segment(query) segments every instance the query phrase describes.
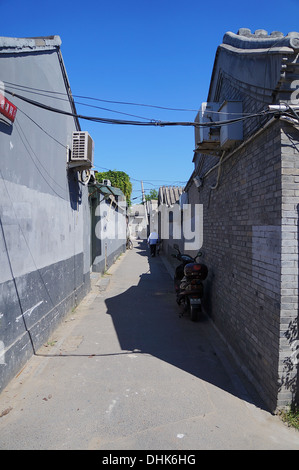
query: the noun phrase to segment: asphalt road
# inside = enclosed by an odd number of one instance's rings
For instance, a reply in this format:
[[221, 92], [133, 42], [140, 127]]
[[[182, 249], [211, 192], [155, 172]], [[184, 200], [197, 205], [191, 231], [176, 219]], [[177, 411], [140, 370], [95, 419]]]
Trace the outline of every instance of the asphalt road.
[[105, 276], [93, 285], [92, 291], [56, 330], [48, 343], [43, 346], [18, 375], [0, 395], [0, 449], [61, 450], [166, 450], [170, 451], [189, 450], [261, 450], [299, 449], [299, 433], [283, 424], [278, 417], [270, 414], [258, 402], [250, 386], [241, 376], [209, 320], [205, 317], [195, 324], [187, 317], [180, 317], [174, 296], [172, 279], [161, 257], [150, 258], [146, 245], [136, 241], [134, 249], [121, 256]]

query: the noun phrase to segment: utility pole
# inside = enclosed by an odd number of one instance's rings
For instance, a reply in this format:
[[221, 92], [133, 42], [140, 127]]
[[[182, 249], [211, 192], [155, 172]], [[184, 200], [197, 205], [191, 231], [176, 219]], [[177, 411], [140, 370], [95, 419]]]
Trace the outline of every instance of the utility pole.
[[142, 196], [142, 202], [144, 205], [146, 201], [145, 200], [145, 195], [143, 185], [143, 181], [141, 181]]
[[149, 222], [147, 210], [147, 206], [145, 198], [144, 188], [143, 185], [143, 181], [141, 181], [142, 197], [142, 202], [145, 208], [146, 223], [148, 227]]

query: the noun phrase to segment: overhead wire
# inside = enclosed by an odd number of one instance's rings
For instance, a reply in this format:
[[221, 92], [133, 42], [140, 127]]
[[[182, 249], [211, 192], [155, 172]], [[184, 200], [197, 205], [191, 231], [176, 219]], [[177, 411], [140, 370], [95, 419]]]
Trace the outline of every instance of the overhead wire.
[[[184, 112], [197, 112], [200, 110], [197, 108], [185, 108], [171, 107], [148, 104], [122, 101], [102, 99], [100, 98], [82, 95], [78, 95], [71, 93], [72, 98], [79, 98], [113, 104], [125, 105], [130, 106], [136, 106], [153, 108], [165, 110]], [[23, 91], [60, 100], [69, 101], [69, 95], [66, 93], [50, 90], [46, 90], [13, 83], [12, 82], [4, 81], [6, 87]], [[76, 100], [73, 101], [78, 104], [97, 108], [118, 113], [122, 113], [118, 111], [109, 109], [110, 108], [104, 108], [91, 105], [87, 103], [76, 102]], [[210, 113], [218, 115], [227, 114], [226, 112], [220, 111], [210, 111]], [[251, 113], [242, 113], [243, 116], [251, 116]], [[64, 98], [58, 97], [54, 95], [61, 95], [66, 97]], [[229, 113], [231, 115], [237, 114], [239, 117], [240, 113]], [[149, 118], [141, 117], [145, 119], [149, 120]], [[272, 91], [272, 89], [268, 89]]]
[[55, 141], [57, 143], [66, 149], [68, 147], [64, 144], [63, 144], [59, 141], [53, 136], [50, 134], [40, 125], [32, 118], [26, 113], [18, 107], [18, 111], [19, 111], [23, 114], [32, 122], [41, 130], [49, 137]]
[[[66, 188], [62, 186], [51, 176], [46, 167], [42, 164], [40, 160], [34, 151], [23, 130], [17, 119], [15, 123], [16, 125], [16, 129], [22, 143], [27, 153], [31, 159], [37, 170], [46, 183], [51, 189], [59, 198], [64, 199], [64, 196], [67, 192]], [[63, 195], [59, 194], [49, 181], [48, 178], [60, 189], [63, 191], [64, 195]], [[44, 176], [47, 175], [47, 178]]]
[[[157, 180], [151, 180], [137, 179], [130, 176], [130, 180], [135, 181], [140, 183], [142, 182], [146, 184], [150, 184], [155, 187], [153, 188], [144, 189], [149, 191], [152, 189], [159, 188], [160, 186], [161, 185], [156, 185], [152, 182], [156, 182], [160, 181], [166, 183], [172, 183], [170, 184], [180, 183], [184, 184], [188, 182], [186, 181], [179, 181], [167, 180], [167, 181], [163, 179]], [[94, 167], [99, 168], [106, 171], [115, 171], [110, 168], [103, 167], [98, 165], [94, 164]], [[141, 190], [133, 190], [136, 191], [143, 191]]]
[[[87, 103], [85, 103], [79, 102], [75, 100], [75, 104], [78, 105], [94, 108], [113, 113], [120, 114], [128, 116], [146, 120], [150, 121], [151, 119], [146, 117], [120, 111], [112, 109], [94, 105]], [[67, 94], [59, 93], [64, 96], [66, 97], [64, 98], [59, 96], [55, 96], [56, 92], [46, 91], [42, 93], [34, 91], [28, 90], [22, 90], [21, 88], [21, 91], [26, 91], [27, 93], [31, 93], [36, 94], [39, 96], [44, 96], [48, 98], [55, 99], [62, 101], [69, 102], [69, 99]], [[49, 93], [54, 93], [51, 95], [47, 94]], [[16, 88], [14, 87], [8, 87], [11, 88]], [[92, 98], [87, 98], [90, 99]]]
[[[0, 167], [0, 172], [1, 180], [3, 184], [13, 213], [20, 233], [25, 243], [31, 260], [40, 280], [40, 285], [43, 287], [46, 294], [52, 305], [52, 309], [48, 310], [53, 312], [53, 319], [61, 314], [59, 311], [59, 305], [56, 304], [44, 278], [42, 271], [39, 267], [31, 248], [29, 239], [26, 237], [25, 232], [22, 226], [21, 220], [15, 208], [14, 202], [1, 169]], [[36, 325], [36, 323], [28, 325], [25, 315], [28, 314], [28, 310], [24, 310], [22, 299], [20, 294], [20, 290], [11, 260], [11, 258], [8, 244], [6, 240], [5, 232], [1, 218], [0, 219], [0, 223], [3, 241], [4, 241], [5, 249], [14, 286], [19, 307], [25, 330], [28, 335], [32, 349], [33, 355], [37, 355], [37, 350], [35, 346], [31, 332]], [[37, 306], [40, 305], [41, 301]]]
[[[18, 106], [18, 111], [19, 111], [24, 115], [43, 132], [50, 138], [67, 150], [67, 146], [59, 141], [47, 131], [31, 117], [21, 109]], [[178, 183], [186, 183], [186, 181], [172, 181], [168, 180], [168, 181], [162, 179], [158, 180], [143, 180], [130, 177], [131, 181], [135, 181], [140, 183], [142, 181], [147, 184], [149, 184], [156, 187], [152, 181], [156, 182], [160, 181], [164, 183], [169, 183], [173, 184]], [[20, 126], [20, 131], [17, 128], [17, 132], [18, 132], [23, 143], [29, 155], [31, 156], [29, 151], [23, 139], [22, 138], [26, 139], [25, 134], [23, 132], [21, 127]], [[104, 169], [102, 170], [110, 171], [114, 171], [109, 168], [104, 167], [94, 164], [94, 167]], [[21, 125], [20, 124], [17, 119], [16, 121], [17, 127]], [[37, 157], [32, 148], [30, 149], [37, 159]], [[57, 185], [57, 181], [50, 177], [49, 173], [48, 175]], [[21, 130], [23, 134], [23, 138], [20, 134]], [[43, 166], [43, 171], [47, 172], [45, 168]], [[27, 140], [27, 145], [31, 147], [28, 141]], [[65, 189], [59, 185], [62, 189], [66, 190]]]
[[[28, 93], [32, 93], [37, 95], [55, 99], [69, 102], [69, 94], [61, 92], [50, 90], [46, 90], [13, 83], [12, 82], [4, 81], [6, 88], [16, 89], [20, 91], [24, 91]], [[161, 106], [149, 104], [130, 102], [122, 101], [110, 100], [87, 96], [81, 95], [76, 95], [71, 93], [71, 98], [79, 98], [115, 104], [146, 107], [175, 111], [192, 112], [198, 112], [200, 109], [186, 108], [182, 108]], [[116, 110], [102, 107], [80, 102], [73, 100], [75, 104], [96, 108], [107, 111], [131, 116], [136, 117], [150, 121], [157, 121], [156, 119], [140, 116], [133, 114], [126, 113]], [[228, 112], [211, 110], [209, 113], [219, 116], [223, 114], [227, 115]], [[230, 112], [230, 116], [236, 115], [240, 116], [240, 112], [236, 113]], [[241, 113], [242, 116], [251, 116], [251, 113]], [[272, 89], [267, 89], [272, 91]], [[60, 97], [62, 96], [66, 98]], [[54, 96], [59, 95], [61, 96]]]
[[[70, 116], [79, 119], [83, 119], [95, 122], [113, 124], [148, 126], [174, 126], [179, 125], [183, 126], [204, 127], [218, 127], [225, 124], [231, 124], [255, 117], [260, 116], [277, 116], [277, 110], [264, 110], [258, 113], [238, 115], [239, 117], [231, 119], [227, 119], [222, 121], [213, 121], [204, 123], [194, 122], [179, 122], [155, 120], [141, 117], [149, 120], [146, 122], [121, 120], [89, 116], [82, 115], [53, 107], [11, 91], [6, 88], [5, 92], [23, 101], [48, 111]], [[27, 114], [19, 108], [21, 112], [44, 132], [61, 146], [66, 147], [65, 145], [60, 142], [54, 137], [52, 136]], [[36, 91], [39, 89], [32, 89], [32, 88], [13, 84], [16, 86]], [[38, 90], [47, 93], [56, 93], [54, 92], [47, 92], [44, 90]], [[149, 181], [144, 181], [148, 184], [155, 185]], [[142, 181], [132, 178], [130, 178], [135, 181]], [[125, 103], [127, 104], [133, 104], [137, 105], [136, 103]], [[286, 115], [289, 114], [285, 112], [282, 114]], [[161, 180], [152, 180], [155, 181], [167, 181]], [[149, 105], [147, 106], [154, 107], [153, 105]], [[123, 104], [126, 102], [118, 102]], [[169, 109], [176, 109], [174, 108], [166, 108]], [[294, 118], [294, 112], [292, 116]]]
[[[47, 105], [10, 91], [6, 89], [6, 93], [16, 97], [30, 104], [49, 111], [84, 119], [90, 120], [96, 122], [101, 122], [113, 124], [149, 125], [158, 125], [162, 126], [171, 125], [183, 125], [210, 127], [220, 126], [226, 124], [238, 122], [252, 117], [270, 115], [277, 115], [277, 111], [265, 110], [255, 114], [241, 116], [237, 118], [221, 121], [214, 121], [205, 123], [187, 122], [151, 121], [147, 122], [127, 121], [94, 117], [88, 116], [84, 116], [52, 107]], [[54, 137], [52, 136], [27, 114], [24, 111], [20, 110], [21, 112], [44, 132], [59, 144], [64, 147], [66, 146], [60, 142]], [[155, 186], [151, 181], [145, 181], [145, 183]], [[142, 180], [137, 180], [133, 178], [131, 179], [139, 182]], [[167, 182], [163, 180], [155, 180], [159, 181]]]
[[49, 111], [74, 117], [74, 118], [86, 120], [99, 123], [144, 126], [157, 126], [161, 127], [172, 126], [180, 126], [203, 127], [218, 127], [227, 124], [231, 124], [255, 117], [269, 115], [273, 115], [275, 111], [266, 110], [248, 115], [237, 117], [239, 118], [228, 119], [221, 121], [215, 121], [202, 123], [191, 121], [171, 121], [151, 120], [146, 122], [138, 121], [121, 120], [115, 119], [83, 115], [56, 108], [18, 94], [10, 91], [6, 89], [6, 93], [30, 104]]
[[[5, 250], [7, 257], [8, 264], [11, 274], [14, 287], [16, 294], [17, 300], [19, 307], [25, 330], [27, 332], [32, 349], [34, 356], [36, 351], [33, 339], [31, 333], [30, 329], [27, 324], [25, 317], [26, 312], [23, 307], [15, 273], [14, 272], [13, 266], [9, 249], [2, 220], [0, 216], [0, 225], [2, 234], [2, 238]], [[2, 181], [8, 197], [10, 201], [12, 209], [15, 213], [14, 205], [12, 201], [1, 169], [0, 168], [1, 181]], [[24, 235], [18, 219], [16, 217], [21, 233]], [[27, 242], [24, 236], [25, 241]]]
[[[199, 109], [181, 108], [177, 108], [148, 104], [131, 102], [121, 101], [102, 99], [99, 98], [72, 94], [72, 98], [79, 98], [98, 101], [112, 104], [116, 104], [134, 106], [146, 107], [159, 109], [175, 111], [192, 112], [197, 112]], [[66, 93], [44, 90], [26, 86], [20, 85], [5, 81], [4, 83], [11, 88], [23, 89], [29, 92], [39, 94], [46, 93], [68, 96]]]

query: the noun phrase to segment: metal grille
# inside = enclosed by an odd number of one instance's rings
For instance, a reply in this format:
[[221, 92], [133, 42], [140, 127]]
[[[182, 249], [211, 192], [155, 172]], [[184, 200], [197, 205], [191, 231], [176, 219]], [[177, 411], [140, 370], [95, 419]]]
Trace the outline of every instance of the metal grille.
[[73, 146], [72, 159], [74, 160], [78, 159], [82, 160], [83, 159], [87, 159], [87, 140], [88, 136], [86, 132], [74, 132], [73, 135]]

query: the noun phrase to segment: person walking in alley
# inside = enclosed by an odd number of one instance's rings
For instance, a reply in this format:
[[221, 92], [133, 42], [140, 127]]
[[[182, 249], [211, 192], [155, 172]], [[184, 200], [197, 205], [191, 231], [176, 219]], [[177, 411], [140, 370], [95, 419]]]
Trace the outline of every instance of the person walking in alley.
[[155, 230], [151, 232], [148, 238], [148, 244], [150, 248], [150, 252], [152, 257], [154, 257], [156, 254], [156, 248], [159, 238], [157, 233]]

